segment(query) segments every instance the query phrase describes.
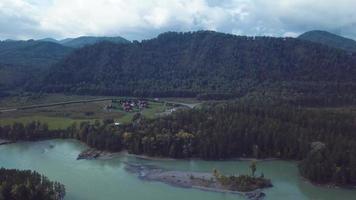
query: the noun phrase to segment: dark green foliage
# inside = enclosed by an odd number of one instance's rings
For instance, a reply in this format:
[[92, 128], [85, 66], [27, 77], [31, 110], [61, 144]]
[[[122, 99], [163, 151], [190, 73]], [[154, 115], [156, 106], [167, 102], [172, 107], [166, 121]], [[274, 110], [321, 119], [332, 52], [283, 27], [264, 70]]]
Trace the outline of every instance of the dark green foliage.
[[219, 182], [228, 189], [234, 191], [240, 191], [245, 192], [252, 191], [265, 188], [272, 187], [272, 184], [270, 180], [262, 177], [256, 177], [245, 175], [234, 176], [234, 175], [229, 176], [221, 175], [218, 179]]
[[332, 47], [344, 50], [350, 52], [355, 52], [356, 54], [356, 41], [355, 41], [351, 39], [347, 38], [334, 34], [324, 31], [314, 30], [316, 31], [310, 31], [303, 34], [298, 37], [300, 39], [309, 41], [323, 44]]
[[[344, 51], [305, 41], [289, 38], [253, 37], [245, 37], [205, 31], [190, 33], [165, 33], [152, 40], [147, 40], [140, 43], [121, 44], [103, 43], [87, 47], [76, 51], [53, 67], [49, 73], [40, 84], [34, 85], [31, 89], [35, 91], [58, 92], [67, 92], [79, 94], [96, 94], [131, 96], [155, 96], [198, 97], [202, 99], [222, 99], [238, 97], [248, 94], [271, 94], [279, 96], [288, 96], [298, 103], [305, 101], [316, 103], [330, 97], [336, 98], [335, 94], [346, 103], [353, 102], [355, 98], [356, 60]], [[332, 102], [342, 102], [337, 99]]]
[[0, 41], [0, 91], [10, 90], [14, 90], [16, 88], [23, 88], [26, 83], [30, 80], [36, 83], [38, 76], [43, 76], [44, 72], [53, 64], [57, 62], [64, 57], [70, 53], [72, 49], [61, 45], [50, 42], [43, 42], [30, 40], [28, 41]]
[[[175, 113], [170, 116], [153, 120], [143, 120], [134, 126], [131, 135], [127, 133], [129, 139], [124, 142], [128, 150], [132, 153], [181, 158], [188, 157], [199, 157], [207, 159], [214, 159], [240, 157], [251, 157], [264, 158], [273, 157], [285, 159], [302, 160], [300, 169], [303, 175], [313, 181], [323, 183], [331, 182], [342, 185], [356, 183], [356, 179], [354, 167], [356, 158], [355, 154], [356, 126], [354, 117], [344, 114], [337, 114], [324, 111], [299, 109], [287, 106], [248, 105], [244, 104], [219, 104], [198, 109], [190, 110]], [[312, 153], [315, 148], [310, 145], [320, 143], [326, 145], [322, 152]]]
[[0, 199], [3, 200], [60, 200], [64, 199], [65, 193], [65, 188], [62, 184], [48, 180], [48, 178], [36, 172], [33, 172], [29, 170], [23, 171], [0, 168]]
[[[237, 175], [239, 176], [233, 175], [225, 175], [221, 174], [218, 170], [214, 169], [213, 171], [213, 175], [216, 180], [222, 185], [228, 189], [234, 191], [243, 191], [241, 192], [253, 191], [259, 189], [270, 187], [272, 187], [272, 183], [269, 179], [265, 179], [262, 174], [259, 178], [254, 176], [254, 171], [252, 176], [246, 175]], [[253, 161], [250, 166], [251, 170], [253, 167], [255, 171], [256, 169], [256, 163], [257, 162]]]
[[0, 127], [0, 138], [16, 141], [21, 140], [28, 140], [32, 141], [39, 140], [55, 138], [74, 138], [80, 140], [84, 142], [90, 146], [103, 150], [114, 151], [119, 151], [123, 149], [122, 140], [123, 130], [119, 130], [111, 124], [109, 124], [109, 120], [104, 120], [108, 123], [101, 124], [98, 120], [93, 124], [86, 122], [81, 123], [79, 127], [75, 124], [64, 130], [49, 130], [47, 124], [38, 122], [32, 122], [25, 125], [21, 123], [15, 123], [11, 126], [6, 126]]
[[53, 134], [48, 130], [48, 126], [47, 124], [43, 124], [39, 122], [32, 122], [30, 123], [25, 125], [21, 123], [15, 123], [11, 126], [6, 126], [0, 127], [0, 138], [4, 138], [16, 141], [19, 140], [36, 140], [41, 139], [52, 138]]
[[26, 82], [31, 78], [33, 78], [30, 76], [36, 74], [36, 72], [33, 72], [34, 68], [29, 67], [25, 66], [15, 65], [8, 65], [0, 64], [0, 91], [4, 92], [7, 89], [12, 90], [17, 87], [20, 86]]
[[26, 41], [0, 41], [0, 64], [7, 64], [23, 66], [31, 66], [37, 69], [43, 67], [49, 67], [50, 65], [55, 63], [70, 53], [73, 49], [51, 42], [45, 42], [30, 40]]

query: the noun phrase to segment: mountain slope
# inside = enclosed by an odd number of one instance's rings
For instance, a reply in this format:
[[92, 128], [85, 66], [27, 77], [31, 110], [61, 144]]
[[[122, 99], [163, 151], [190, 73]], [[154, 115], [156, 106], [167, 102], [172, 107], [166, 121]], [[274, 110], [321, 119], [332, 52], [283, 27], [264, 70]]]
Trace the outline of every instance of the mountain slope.
[[106, 41], [107, 42], [111, 42], [120, 44], [121, 43], [129, 43], [129, 41], [121, 37], [100, 37], [82, 36], [84, 37], [72, 38], [68, 38], [61, 41], [59, 41], [59, 43], [65, 46], [71, 47], [74, 48], [80, 48], [89, 45], [95, 44], [97, 43]]
[[30, 66], [43, 67], [48, 66], [58, 61], [67, 55], [72, 51], [72, 48], [67, 47], [51, 42], [47, 42], [30, 40], [28, 41], [6, 41], [0, 42], [0, 64], [23, 65]]
[[331, 47], [337, 48], [345, 50], [349, 52], [356, 52], [356, 41], [355, 41], [351, 39], [347, 38], [334, 34], [325, 31], [321, 31], [315, 30], [317, 31], [310, 31], [303, 34], [298, 37], [300, 39], [309, 41], [319, 43], [330, 46]]
[[49, 69], [49, 67], [63, 58], [71, 52], [72, 52], [72, 48], [67, 47], [51, 42], [47, 42], [30, 40], [28, 41], [6, 41], [0, 42], [0, 92], [6, 90], [10, 90], [12, 91], [23, 86], [28, 80], [34, 80], [43, 75], [45, 71]]
[[339, 93], [343, 99], [346, 93], [352, 95], [348, 99], [355, 93], [356, 65], [356, 60], [344, 51], [305, 41], [294, 39], [263, 37], [244, 37], [212, 32], [201, 31], [192, 33], [165, 33], [152, 40], [147, 40], [140, 43], [122, 44], [102, 43], [77, 50], [65, 59], [57, 64], [45, 78], [41, 84], [33, 89], [51, 92], [64, 92], [118, 95], [149, 96], [174, 96], [187, 97], [197, 96], [207, 98], [223, 98], [241, 96], [254, 93], [293, 96], [304, 95], [313, 98], [318, 94], [319, 100], [333, 93]]
[[44, 38], [36, 41], [48, 42], [59, 43], [59, 41], [55, 39], [51, 38]]

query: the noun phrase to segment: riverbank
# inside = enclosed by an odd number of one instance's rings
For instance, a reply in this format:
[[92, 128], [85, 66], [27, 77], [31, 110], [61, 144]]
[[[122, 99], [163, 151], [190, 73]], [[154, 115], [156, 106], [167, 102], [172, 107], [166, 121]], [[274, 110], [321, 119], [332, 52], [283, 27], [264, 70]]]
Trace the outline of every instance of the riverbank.
[[137, 175], [140, 179], [148, 181], [155, 181], [160, 182], [177, 187], [186, 188], [192, 188], [207, 191], [225, 193], [231, 193], [240, 195], [245, 197], [251, 200], [259, 200], [265, 198], [265, 193], [262, 192], [262, 189], [272, 187], [272, 185], [270, 181], [266, 179], [266, 183], [263, 187], [262, 185], [250, 187], [254, 189], [247, 191], [239, 191], [235, 189], [230, 185], [223, 185], [213, 174], [209, 173], [196, 172], [176, 171], [169, 171], [162, 169], [156, 167], [151, 165], [145, 165], [133, 163], [125, 163], [125, 170], [129, 172]]
[[102, 160], [108, 159], [112, 159], [116, 156], [120, 155], [120, 153], [109, 152], [107, 151], [103, 151], [91, 148], [89, 148], [83, 151], [78, 155], [77, 160], [81, 160], [83, 159], [87, 160], [100, 159], [104, 159]]
[[14, 141], [7, 140], [1, 139], [0, 140], [0, 145], [2, 145], [14, 143]]
[[[85, 144], [73, 139], [56, 139], [54, 140], [48, 140], [32, 142], [17, 142], [13, 144], [5, 145], [0, 145], [0, 162], [2, 167], [16, 169], [30, 169], [42, 172], [46, 175], [54, 180], [60, 181], [67, 187], [67, 199], [106, 200], [118, 199], [133, 200], [141, 199], [160, 200], [172, 200], [193, 199], [216, 200], [228, 200], [247, 199], [243, 196], [227, 192], [219, 193], [201, 189], [174, 187], [161, 182], [151, 181], [146, 181], [139, 179], [137, 175], [129, 173], [125, 170], [125, 162], [138, 163], [145, 165], [153, 165], [159, 168], [168, 170], [177, 171], [211, 172], [214, 167], [223, 173], [232, 174], [237, 172], [248, 173], [249, 161], [216, 161], [190, 160], [154, 161], [137, 159], [133, 157], [119, 156], [106, 160], [97, 159], [88, 161], [76, 161], [78, 154], [83, 150], [89, 148]], [[346, 190], [342, 188], [335, 189], [331, 188], [318, 187], [306, 182], [301, 179], [295, 162], [283, 161], [277, 161], [257, 162], [257, 174], [264, 173], [266, 177], [272, 179], [274, 187], [270, 189], [263, 189], [262, 192], [266, 194], [265, 200], [270, 199], [276, 200], [295, 199], [301, 200], [320, 199], [326, 200], [345, 199], [353, 199], [356, 195], [356, 190]]]
[[356, 190], [356, 185], [339, 185], [332, 183], [322, 183], [314, 182], [300, 175], [301, 179], [305, 182], [318, 187], [330, 189], [343, 189], [352, 190]]
[[86, 160], [101, 159], [111, 159], [117, 156], [124, 156], [133, 157], [144, 160], [161, 161], [169, 161], [178, 160], [173, 158], [153, 157], [142, 155], [130, 154], [129, 152], [125, 150], [118, 152], [114, 152], [104, 151], [92, 148], [88, 148], [80, 153], [77, 158], [77, 160], [86, 159]]
[[[80, 155], [80, 159], [86, 159], [90, 160], [91, 159], [108, 159], [112, 158], [116, 156], [126, 156], [133, 157], [144, 160], [161, 161], [185, 160], [189, 161], [190, 160], [203, 160], [203, 159], [196, 157], [181, 159], [172, 158], [166, 157], [156, 157], [145, 155], [132, 154], [125, 150], [118, 152], [111, 152], [98, 150], [93, 148], [89, 148], [81, 153]], [[220, 159], [215, 160], [218, 161], [256, 161], [260, 162], [261, 161], [272, 161], [281, 160], [283, 159], [275, 158], [247, 158], [239, 157], [241, 158]]]
[[[165, 161], [186, 160], [186, 161], [193, 160], [202, 160], [204, 159], [196, 158], [182, 159], [178, 159], [163, 157], [155, 157], [144, 155], [129, 154], [126, 150], [118, 152], [111, 152], [93, 149], [88, 147], [88, 149], [87, 149], [79, 154], [78, 153], [77, 160], [85, 159], [88, 160], [108, 160], [116, 158], [119, 156], [126, 156], [133, 157], [144, 160], [159, 161]], [[300, 176], [304, 181], [316, 186], [323, 188], [338, 189], [348, 189], [355, 190], [356, 186], [351, 185], [347, 185], [343, 186], [327, 183], [328, 184], [322, 184], [313, 182], [300, 175]], [[276, 161], [281, 160], [283, 159], [273, 158], [258, 159], [250, 158], [232, 158], [230, 159], [224, 159], [214, 160], [217, 161], [255, 161], [259, 162], [270, 161]], [[2, 145], [14, 143], [14, 141], [10, 141], [5, 139], [0, 139], [0, 145]], [[294, 162], [296, 161], [290, 160], [283, 160], [285, 161]], [[81, 142], [82, 143], [86, 145], [85, 143]], [[70, 140], [72, 139], [67, 139]]]

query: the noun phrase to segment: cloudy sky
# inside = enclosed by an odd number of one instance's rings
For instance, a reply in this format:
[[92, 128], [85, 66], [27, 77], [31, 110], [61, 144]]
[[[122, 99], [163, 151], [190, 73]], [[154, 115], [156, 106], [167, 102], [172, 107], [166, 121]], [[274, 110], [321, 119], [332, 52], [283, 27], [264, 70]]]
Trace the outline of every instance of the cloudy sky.
[[155, 37], [159, 33], [167, 31], [180, 31], [211, 30], [242, 35], [295, 36], [306, 31], [316, 29], [329, 31], [356, 39], [356, 0], [0, 0], [0, 39], [27, 39], [32, 38], [36, 39], [48, 37], [59, 39], [84, 35], [105, 36], [119, 35], [131, 40], [138, 40]]

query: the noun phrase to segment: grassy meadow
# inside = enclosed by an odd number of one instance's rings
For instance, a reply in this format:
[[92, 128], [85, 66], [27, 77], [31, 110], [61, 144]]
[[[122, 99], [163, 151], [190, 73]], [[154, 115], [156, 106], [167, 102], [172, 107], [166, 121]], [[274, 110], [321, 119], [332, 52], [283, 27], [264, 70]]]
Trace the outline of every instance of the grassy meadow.
[[[139, 112], [144, 116], [148, 118], [153, 118], [158, 116], [163, 113], [168, 113], [167, 111], [173, 107], [173, 105], [168, 103], [163, 102], [149, 101], [148, 107], [140, 111], [137, 109], [131, 112], [126, 112], [120, 109], [120, 105], [116, 105], [119, 108], [107, 110], [105, 107], [113, 102], [111, 100], [104, 100], [100, 101], [79, 103], [36, 108], [12, 111], [10, 112], [0, 112], [0, 125], [10, 125], [16, 122], [21, 122], [26, 124], [33, 121], [39, 121], [45, 123], [47, 123], [50, 129], [62, 129], [67, 127], [74, 123], [80, 124], [81, 122], [88, 121], [93, 122], [96, 120], [101, 120], [110, 118], [119, 123], [130, 123], [134, 115]], [[17, 108], [27, 106], [42, 104], [47, 104], [60, 102], [84, 100], [99, 99], [108, 97], [88, 96], [73, 96], [61, 94], [45, 94], [40, 96], [36, 95], [9, 97], [0, 99], [0, 109]], [[111, 97], [109, 98], [120, 99], [124, 97]]]

